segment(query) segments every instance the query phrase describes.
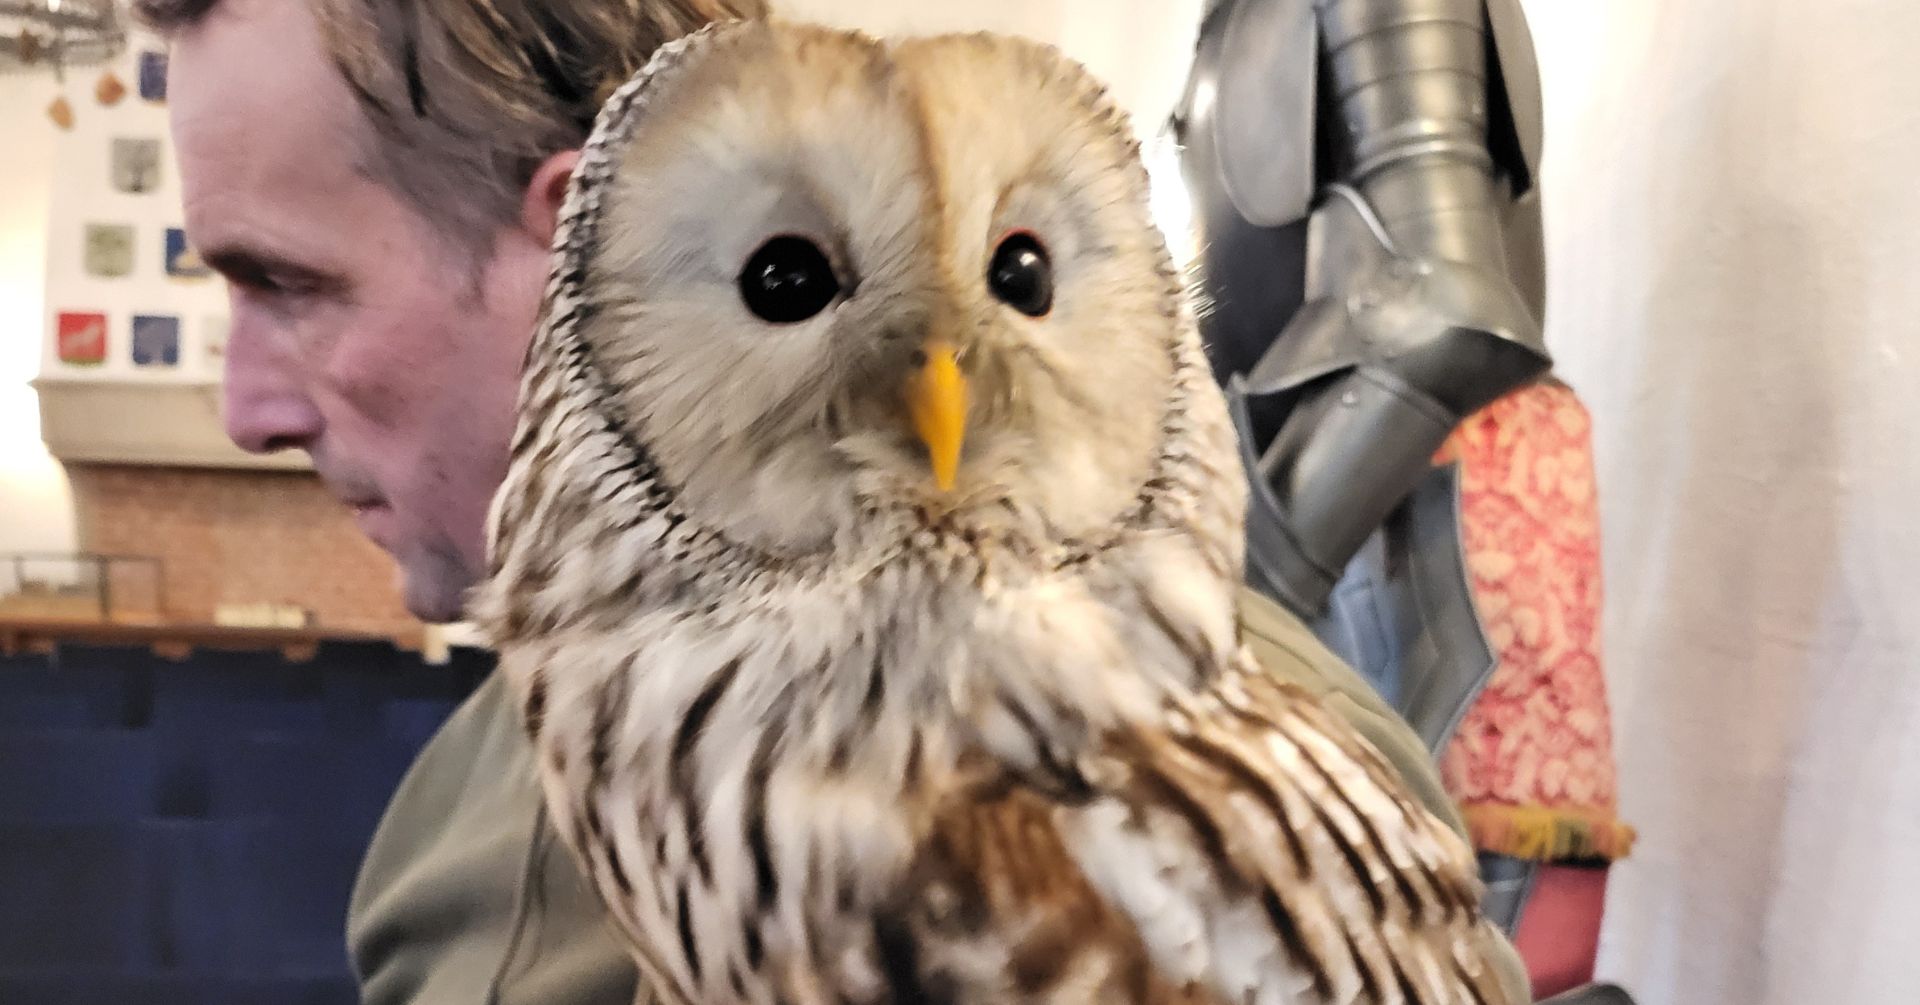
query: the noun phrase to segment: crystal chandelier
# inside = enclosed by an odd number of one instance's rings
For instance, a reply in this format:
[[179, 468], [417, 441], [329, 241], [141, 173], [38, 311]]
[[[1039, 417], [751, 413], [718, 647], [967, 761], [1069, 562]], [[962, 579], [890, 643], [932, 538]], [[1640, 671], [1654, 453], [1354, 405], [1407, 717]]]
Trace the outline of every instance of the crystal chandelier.
[[114, 0], [0, 0], [0, 72], [46, 69], [63, 78], [65, 69], [94, 66], [111, 60], [124, 49], [127, 39], [125, 27]]

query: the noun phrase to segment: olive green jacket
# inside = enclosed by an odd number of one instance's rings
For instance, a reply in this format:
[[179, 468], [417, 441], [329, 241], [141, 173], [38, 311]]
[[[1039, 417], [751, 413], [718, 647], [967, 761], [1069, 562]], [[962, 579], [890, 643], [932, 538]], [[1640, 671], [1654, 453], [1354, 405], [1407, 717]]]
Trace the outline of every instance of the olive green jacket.
[[[601, 907], [545, 819], [527, 742], [497, 674], [461, 707], [421, 754], [397, 792], [363, 865], [349, 911], [348, 942], [365, 1005], [628, 1005], [635, 1000], [636, 971]], [[1248, 642], [1265, 668], [1315, 691], [1356, 726], [1394, 763], [1429, 808], [1460, 830], [1460, 818], [1442, 789], [1434, 765], [1415, 736], [1362, 679], [1324, 648], [1299, 621], [1251, 591], [1244, 594], [1242, 618]], [[1524, 972], [1516, 953], [1499, 961], [1515, 1001], [1526, 1001]]]

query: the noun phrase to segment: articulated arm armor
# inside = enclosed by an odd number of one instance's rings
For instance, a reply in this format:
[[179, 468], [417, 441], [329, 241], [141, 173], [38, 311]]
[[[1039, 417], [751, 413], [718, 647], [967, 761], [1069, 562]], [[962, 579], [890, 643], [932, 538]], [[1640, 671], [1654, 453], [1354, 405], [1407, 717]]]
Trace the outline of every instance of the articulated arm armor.
[[1514, 0], [1222, 0], [1209, 11], [1188, 91], [1174, 122], [1195, 214], [1210, 310], [1205, 320], [1219, 375], [1234, 393], [1270, 499], [1258, 501], [1251, 560], [1256, 582], [1305, 618], [1319, 618], [1351, 559], [1430, 473], [1433, 453], [1461, 419], [1545, 371], [1550, 363], [1541, 342], [1541, 231], [1531, 183], [1539, 137], [1537, 77], [1518, 1]]

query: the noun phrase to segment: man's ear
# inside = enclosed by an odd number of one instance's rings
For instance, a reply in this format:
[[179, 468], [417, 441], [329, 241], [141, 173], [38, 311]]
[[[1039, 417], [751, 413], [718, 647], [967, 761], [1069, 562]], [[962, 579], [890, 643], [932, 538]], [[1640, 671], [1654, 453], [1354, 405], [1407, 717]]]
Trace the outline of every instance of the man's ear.
[[520, 223], [543, 247], [550, 247], [557, 227], [557, 219], [569, 187], [572, 175], [580, 157], [579, 149], [571, 149], [552, 154], [536, 170], [523, 195]]

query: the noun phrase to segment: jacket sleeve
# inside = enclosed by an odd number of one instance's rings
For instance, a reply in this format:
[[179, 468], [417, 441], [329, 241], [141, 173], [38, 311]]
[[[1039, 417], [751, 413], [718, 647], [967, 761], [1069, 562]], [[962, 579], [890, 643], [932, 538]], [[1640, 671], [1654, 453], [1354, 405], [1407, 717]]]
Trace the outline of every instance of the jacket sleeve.
[[495, 672], [451, 718], [422, 752], [393, 798], [362, 865], [347, 924], [347, 941], [365, 1005], [634, 1005], [638, 978], [634, 963], [601, 904], [544, 818], [532, 755], [503, 682]]

